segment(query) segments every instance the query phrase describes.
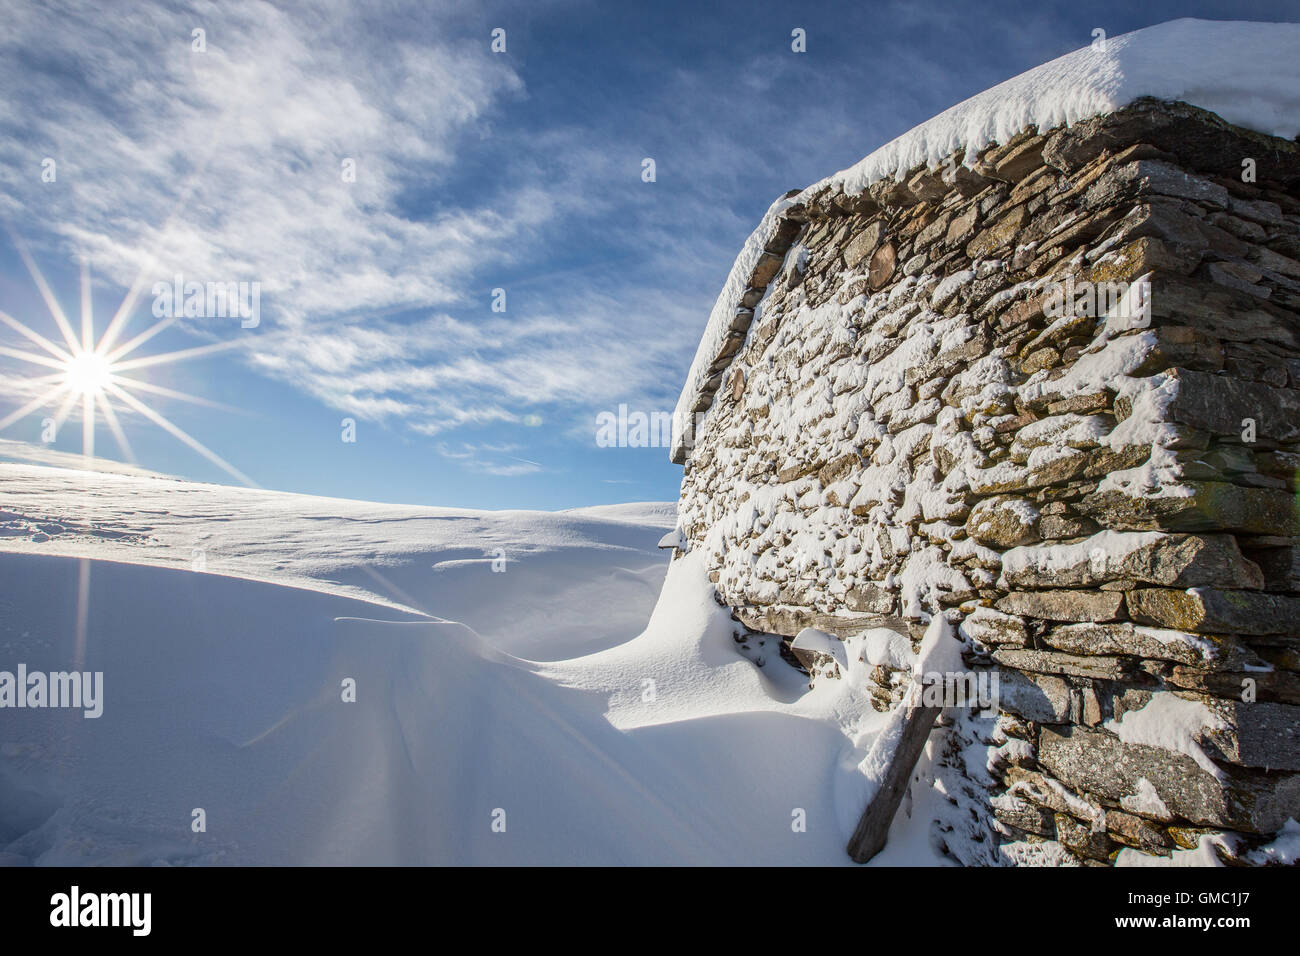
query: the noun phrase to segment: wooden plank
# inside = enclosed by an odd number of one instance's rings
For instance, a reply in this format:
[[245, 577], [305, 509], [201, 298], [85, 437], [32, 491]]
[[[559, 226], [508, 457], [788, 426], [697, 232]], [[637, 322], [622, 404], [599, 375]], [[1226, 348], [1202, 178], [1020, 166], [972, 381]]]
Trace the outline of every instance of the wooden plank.
[[903, 703], [907, 708], [902, 718], [901, 732], [887, 770], [880, 786], [865, 809], [847, 847], [847, 852], [855, 862], [864, 863], [870, 860], [884, 847], [890, 826], [908, 786], [913, 770], [942, 707], [921, 706], [919, 693], [915, 704]]

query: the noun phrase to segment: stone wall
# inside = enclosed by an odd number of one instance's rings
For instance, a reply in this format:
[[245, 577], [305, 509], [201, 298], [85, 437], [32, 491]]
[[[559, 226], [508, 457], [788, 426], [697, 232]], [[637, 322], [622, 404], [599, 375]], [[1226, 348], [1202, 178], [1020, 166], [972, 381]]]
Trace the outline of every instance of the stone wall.
[[[844, 637], [883, 623], [918, 639], [929, 615], [944, 613], [967, 641], [970, 665], [1000, 669], [1001, 713], [992, 739], [997, 786], [988, 797], [1004, 840], [1056, 841], [1082, 860], [1108, 862], [1125, 846], [1160, 855], [1197, 845], [1238, 862], [1300, 810], [1300, 313], [1300, 158], [1294, 143], [1250, 133], [1186, 104], [1146, 101], [1064, 130], [1028, 130], [965, 165], [963, 155], [851, 196], [829, 187], [788, 207], [776, 220], [695, 408], [697, 423], [674, 454], [685, 466], [679, 521], [689, 549], [704, 551], [720, 597], [748, 630], [791, 637], [810, 625]], [[896, 677], [879, 667], [873, 694], [884, 703], [899, 694]]]

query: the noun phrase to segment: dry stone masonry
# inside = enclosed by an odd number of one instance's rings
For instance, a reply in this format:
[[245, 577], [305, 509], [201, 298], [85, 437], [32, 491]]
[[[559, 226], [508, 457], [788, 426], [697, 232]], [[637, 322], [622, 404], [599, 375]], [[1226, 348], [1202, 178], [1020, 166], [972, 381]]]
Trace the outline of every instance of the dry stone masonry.
[[[963, 154], [851, 195], [834, 184], [774, 205], [733, 318], [692, 398], [672, 454], [685, 468], [680, 509], [681, 547], [703, 553], [719, 596], [747, 631], [789, 639], [810, 625], [842, 638], [885, 625], [919, 640], [931, 615], [945, 615], [965, 641], [968, 665], [1000, 674], [1000, 714], [988, 740], [996, 783], [987, 802], [1000, 841], [1050, 844], [1078, 861], [1112, 863], [1123, 848], [1160, 856], [1195, 847], [1240, 864], [1300, 812], [1300, 161], [1296, 143], [1240, 129], [1193, 105], [1147, 100], [1069, 127], [1027, 130], [967, 162]], [[877, 666], [871, 691], [883, 708], [900, 696], [900, 675]]]

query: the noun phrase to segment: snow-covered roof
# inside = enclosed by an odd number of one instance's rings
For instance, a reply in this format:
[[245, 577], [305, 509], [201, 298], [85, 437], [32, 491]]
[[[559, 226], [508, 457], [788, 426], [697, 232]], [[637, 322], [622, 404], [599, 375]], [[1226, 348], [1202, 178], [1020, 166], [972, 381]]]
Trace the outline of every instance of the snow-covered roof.
[[1044, 129], [1071, 124], [1123, 108], [1143, 97], [1185, 102], [1213, 112], [1234, 125], [1289, 139], [1300, 133], [1300, 24], [1179, 19], [1114, 37], [1064, 55], [961, 102], [874, 151], [858, 163], [773, 204], [741, 250], [715, 304], [675, 410], [673, 447], [677, 447], [713, 362], [720, 351], [748, 281], [782, 212], [830, 186], [855, 195], [886, 176], [898, 179], [923, 164], [933, 169], [960, 147], [969, 163], [985, 147], [1004, 142], [1031, 125]]

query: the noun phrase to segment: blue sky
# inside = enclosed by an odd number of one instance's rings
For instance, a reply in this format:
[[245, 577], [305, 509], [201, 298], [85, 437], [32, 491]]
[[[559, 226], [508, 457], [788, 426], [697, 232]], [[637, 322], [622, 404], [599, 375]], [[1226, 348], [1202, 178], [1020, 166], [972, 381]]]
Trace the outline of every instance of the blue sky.
[[[596, 414], [618, 409], [671, 412], [714, 298], [739, 247], [774, 197], [840, 169], [957, 101], [1089, 42], [1096, 26], [1113, 35], [1176, 17], [1296, 20], [1295, 3], [996, 3], [806, 3], [222, 4], [158, 5], [53, 3], [6, 5], [0, 43], [0, 216], [29, 249], [67, 315], [78, 321], [79, 258], [89, 262], [96, 324], [101, 330], [137, 278], [146, 284], [121, 341], [153, 325], [151, 283], [181, 273], [187, 280], [260, 283], [260, 325], [246, 330], [234, 318], [185, 318], [147, 342], [137, 355], [226, 343], [227, 350], [135, 373], [148, 382], [229, 406], [217, 409], [150, 393], [147, 404], [262, 487], [351, 498], [470, 507], [560, 508], [618, 501], [676, 499], [681, 472], [664, 450], [596, 447]], [[231, 483], [229, 474], [121, 402], [115, 408], [139, 466], [183, 477]], [[56, 341], [60, 335], [9, 236], [0, 234], [0, 310]], [[54, 409], [37, 409], [0, 432], [11, 456], [80, 452], [83, 432], [75, 409], [51, 446], [41, 444], [42, 421]], [[51, 371], [0, 355], [0, 420], [40, 392], [25, 380]], [[95, 445], [101, 458], [126, 459], [101, 419]], [[0, 326], [0, 347], [29, 348], [17, 331]], [[793, 28], [807, 31], [807, 53], [790, 51]], [[505, 29], [506, 52], [491, 51], [492, 29]], [[342, 441], [343, 418], [356, 421], [356, 442]], [[656, 182], [642, 182], [642, 160], [654, 159]], [[505, 312], [492, 311], [493, 289], [505, 289]], [[42, 181], [43, 160], [55, 159], [56, 180]], [[203, 29], [206, 51], [193, 50], [193, 29]], [[340, 172], [353, 159], [355, 183]]]

